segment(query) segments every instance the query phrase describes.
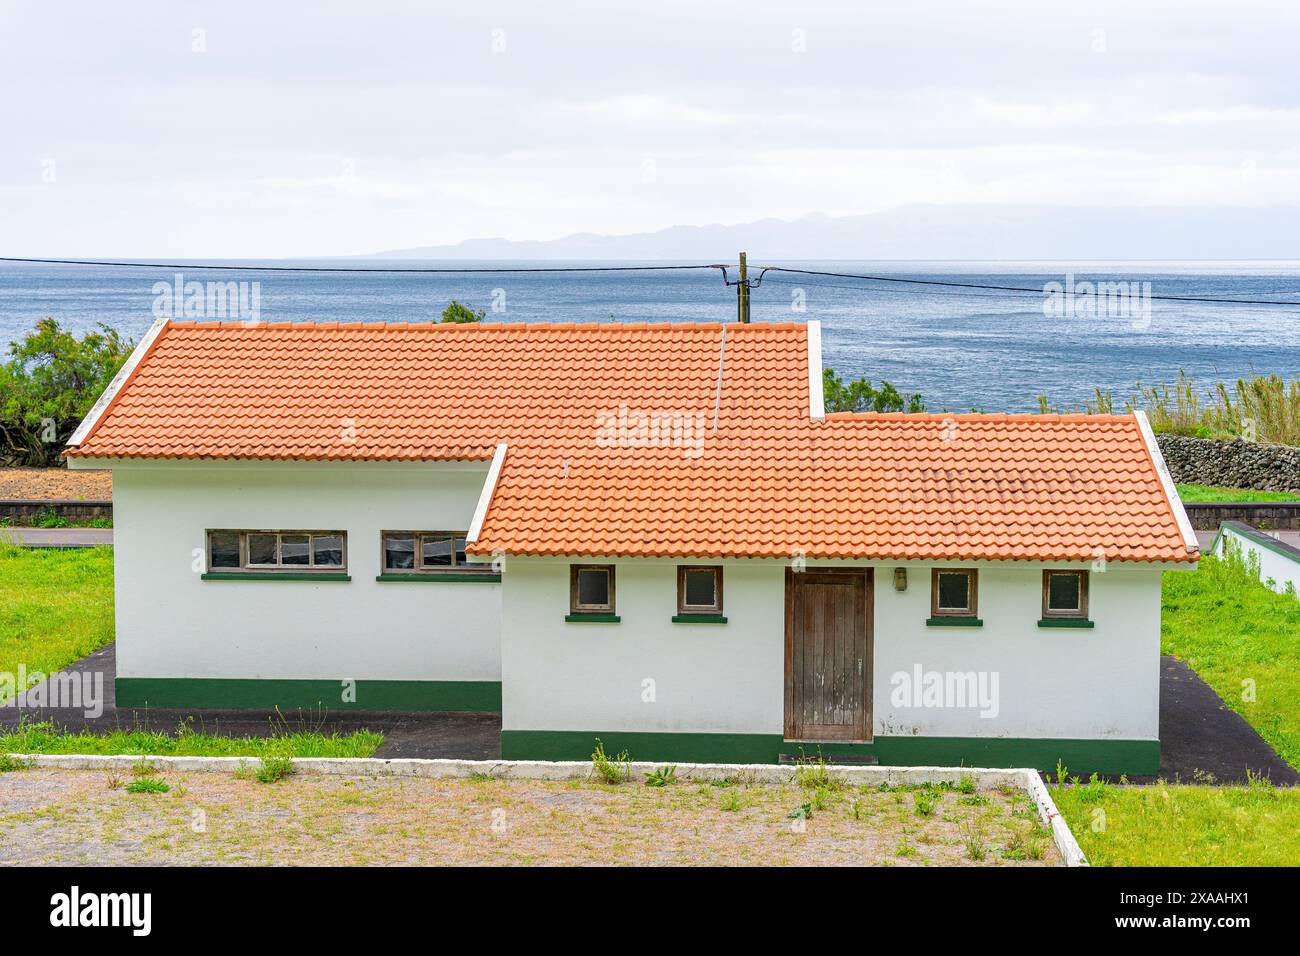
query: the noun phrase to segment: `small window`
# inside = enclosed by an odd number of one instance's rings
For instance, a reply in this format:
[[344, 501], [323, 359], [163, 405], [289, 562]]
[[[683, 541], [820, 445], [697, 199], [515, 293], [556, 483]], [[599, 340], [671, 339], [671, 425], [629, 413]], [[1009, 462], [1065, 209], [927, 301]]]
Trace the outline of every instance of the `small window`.
[[978, 572], [973, 569], [935, 569], [932, 573], [932, 617], [977, 617], [978, 587]]
[[465, 554], [466, 531], [392, 531], [382, 533], [383, 573], [434, 573], [452, 571], [460, 574], [480, 571], [491, 572], [490, 565], [469, 562]]
[[210, 571], [248, 570], [253, 571], [341, 571], [345, 569], [345, 533], [337, 531], [322, 532], [306, 531], [249, 531], [209, 530], [208, 534], [208, 567]]
[[1045, 619], [1062, 618], [1086, 619], [1088, 615], [1088, 572], [1080, 570], [1049, 570], [1043, 572], [1043, 603], [1042, 614]]
[[722, 568], [714, 566], [678, 566], [678, 615], [701, 614], [722, 614]]
[[214, 569], [222, 569], [239, 568], [241, 563], [240, 558], [240, 533], [231, 531], [214, 531], [209, 533], [209, 568]]
[[571, 612], [576, 613], [604, 612], [613, 613], [615, 604], [614, 567], [610, 565], [572, 565], [571, 570]]

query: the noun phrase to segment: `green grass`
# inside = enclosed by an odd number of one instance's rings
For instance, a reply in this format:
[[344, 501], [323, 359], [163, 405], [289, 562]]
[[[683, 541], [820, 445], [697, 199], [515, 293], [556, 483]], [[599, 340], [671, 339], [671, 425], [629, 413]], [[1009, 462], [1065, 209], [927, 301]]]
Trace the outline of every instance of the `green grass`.
[[1196, 571], [1169, 571], [1163, 575], [1162, 653], [1171, 654], [1186, 662], [1215, 690], [1229, 708], [1242, 715], [1279, 754], [1293, 766], [1300, 768], [1300, 601], [1294, 596], [1274, 592], [1263, 586], [1243, 562], [1205, 556]]
[[1052, 796], [1092, 866], [1293, 866], [1300, 865], [1300, 788], [1275, 788], [1263, 782], [1245, 786], [1166, 785], [1122, 786], [1097, 784], [1051, 787]]
[[30, 672], [53, 673], [114, 640], [113, 588], [113, 553], [111, 548], [72, 549], [24, 549], [8, 544], [0, 533], [0, 672], [16, 673], [20, 663]]
[[228, 737], [199, 733], [181, 727], [175, 735], [143, 730], [121, 730], [98, 734], [85, 731], [76, 734], [56, 731], [49, 722], [25, 725], [12, 732], [0, 732], [0, 754], [80, 754], [95, 755], [122, 754], [168, 756], [232, 756], [268, 758], [272, 761], [287, 757], [370, 757], [383, 742], [383, 734], [360, 730], [350, 735], [326, 734], [311, 731], [282, 732], [268, 738]]
[[1274, 492], [1249, 489], [1230, 488], [1193, 484], [1180, 484], [1176, 486], [1179, 497], [1185, 502], [1255, 502], [1300, 501], [1300, 495], [1283, 492]]

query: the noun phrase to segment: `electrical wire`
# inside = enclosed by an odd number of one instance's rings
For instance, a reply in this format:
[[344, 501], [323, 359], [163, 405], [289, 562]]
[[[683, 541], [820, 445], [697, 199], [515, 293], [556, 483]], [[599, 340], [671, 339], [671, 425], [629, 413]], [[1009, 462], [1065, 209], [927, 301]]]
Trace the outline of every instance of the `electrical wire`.
[[[653, 272], [695, 270], [720, 270], [725, 285], [736, 285], [728, 277], [728, 266], [723, 264], [679, 264], [648, 266], [478, 267], [388, 267], [365, 268], [350, 267], [231, 265], [10, 257], [0, 257], [0, 262], [156, 269], [357, 274], [513, 274], [556, 273]], [[1022, 294], [1040, 297], [1048, 294], [1047, 289], [1005, 285], [837, 272], [778, 266], [763, 266], [757, 278], [746, 280], [750, 289], [759, 287], [768, 272], [773, 272], [929, 287], [942, 287], [974, 291], [948, 294], [997, 298], [1002, 296], [980, 294], [985, 291], [1006, 294]], [[1183, 296], [1151, 294], [1142, 297], [1151, 300], [1198, 303], [1269, 306], [1300, 306], [1298, 301], [1236, 298], [1225, 296]], [[900, 292], [913, 290], [889, 290], [818, 283], [819, 287], [871, 292]], [[1300, 291], [1279, 291], [1262, 294], [1275, 295], [1300, 295]], [[943, 294], [934, 292], [924, 293], [917, 289], [916, 294]]]
[[[898, 277], [844, 273], [776, 266], [766, 266], [761, 268], [757, 282], [761, 282], [765, 272], [774, 272], [866, 280], [928, 286], [935, 286], [1022, 293], [1032, 293], [1038, 296], [1046, 295], [1046, 289], [991, 284], [958, 282], [953, 281], [912, 279]], [[1154, 300], [1230, 304], [1243, 305], [1298, 306], [1300, 301], [1237, 299], [1222, 297], [1151, 295], [1142, 297]]]
[[213, 265], [190, 263], [164, 263], [6, 257], [0, 257], [0, 262], [139, 268], [164, 268], [168, 269], [282, 272], [406, 274], [413, 273], [449, 274], [474, 273], [562, 273], [595, 272], [661, 271], [715, 269], [724, 270], [725, 266], [713, 264], [645, 266], [536, 267], [444, 268], [408, 268], [390, 267], [368, 268], [339, 267]]

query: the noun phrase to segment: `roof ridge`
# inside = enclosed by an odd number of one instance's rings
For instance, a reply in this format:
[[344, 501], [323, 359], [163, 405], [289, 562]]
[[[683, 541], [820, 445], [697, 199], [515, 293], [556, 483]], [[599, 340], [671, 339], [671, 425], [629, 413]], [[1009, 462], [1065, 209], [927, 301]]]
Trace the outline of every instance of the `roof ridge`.
[[1032, 422], [1043, 423], [1082, 422], [1111, 423], [1134, 420], [1132, 413], [1116, 414], [1015, 412], [915, 412], [838, 411], [826, 413], [826, 420], [842, 422], [893, 421], [928, 422], [959, 421], [984, 422]]
[[197, 330], [243, 330], [282, 329], [325, 331], [353, 330], [410, 331], [444, 330], [449, 333], [491, 330], [563, 331], [586, 330], [609, 331], [644, 331], [665, 329], [682, 330], [719, 331], [725, 326], [731, 334], [743, 329], [746, 333], [759, 330], [772, 331], [804, 330], [806, 324], [795, 322], [759, 322], [755, 323], [682, 321], [634, 322], [507, 322], [462, 323], [385, 321], [379, 322], [320, 320], [286, 321], [249, 323], [242, 320], [179, 321], [173, 320], [168, 323], [172, 329]]

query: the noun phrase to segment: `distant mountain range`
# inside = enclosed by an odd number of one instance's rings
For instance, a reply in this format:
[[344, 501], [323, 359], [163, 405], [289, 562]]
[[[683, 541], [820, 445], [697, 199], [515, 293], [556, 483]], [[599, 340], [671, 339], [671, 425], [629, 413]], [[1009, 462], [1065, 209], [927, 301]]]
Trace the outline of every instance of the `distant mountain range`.
[[593, 259], [734, 261], [735, 252], [744, 249], [763, 261], [779, 259], [899, 259], [916, 260], [1065, 259], [1300, 259], [1300, 206], [1136, 206], [972, 205], [909, 205], [871, 214], [835, 218], [816, 213], [794, 220], [765, 219], [737, 225], [674, 226], [654, 232], [623, 235], [576, 234], [550, 240], [469, 239], [457, 244], [382, 251], [364, 258], [419, 259], [589, 260]]

